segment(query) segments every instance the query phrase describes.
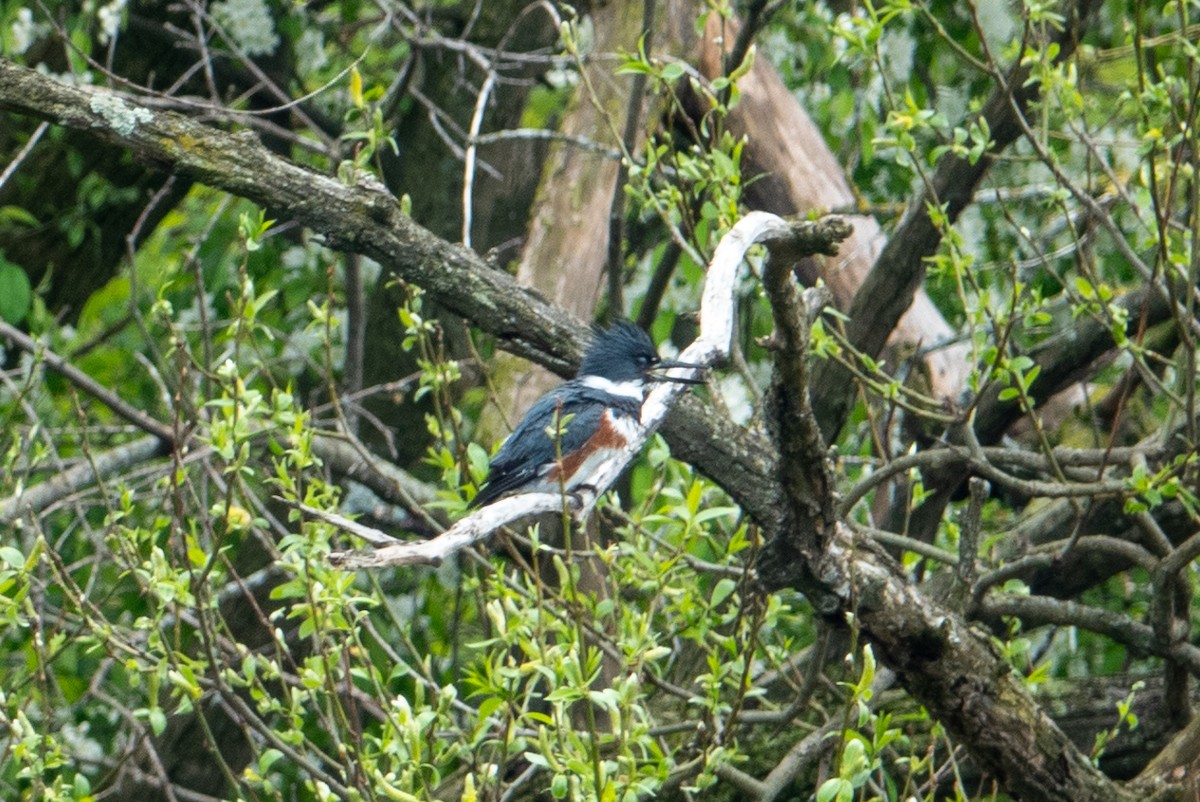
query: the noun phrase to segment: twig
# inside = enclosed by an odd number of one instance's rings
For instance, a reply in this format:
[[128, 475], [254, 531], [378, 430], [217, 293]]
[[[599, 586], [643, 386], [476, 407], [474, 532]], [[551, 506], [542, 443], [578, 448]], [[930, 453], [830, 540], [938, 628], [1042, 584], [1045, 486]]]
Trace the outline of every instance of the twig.
[[510, 140], [533, 141], [546, 141], [567, 144], [612, 160], [620, 160], [624, 157], [619, 149], [606, 146], [587, 137], [560, 133], [561, 132], [530, 128], [518, 128], [498, 131], [472, 137], [471, 143], [477, 145], [487, 145]]
[[97, 454], [90, 460], [85, 460], [48, 480], [0, 500], [0, 525], [7, 526], [25, 514], [36, 514], [82, 488], [94, 483], [98, 476], [110, 475], [127, 467], [141, 463], [163, 454], [163, 442], [161, 438], [151, 435]]
[[[448, 557], [463, 549], [485, 540], [499, 528], [517, 519], [539, 514], [562, 511], [563, 496], [552, 493], [532, 493], [514, 496], [497, 501], [462, 519], [439, 536], [427, 541], [398, 543], [384, 533], [358, 524], [329, 513], [319, 513], [323, 519], [373, 543], [388, 542], [374, 551], [334, 552], [327, 557], [332, 565], [345, 569], [376, 568], [398, 565], [439, 565]], [[573, 510], [583, 507], [578, 501], [568, 496], [568, 504]]]
[[744, 772], [727, 763], [721, 763], [716, 766], [714, 772], [720, 779], [753, 798], [761, 797], [765, 788], [764, 784], [751, 775]]
[[[986, 573], [975, 582], [971, 590], [971, 604], [973, 610], [989, 589], [1010, 579], [1026, 577], [1036, 571], [1044, 571], [1061, 564], [1062, 548], [1070, 539], [1042, 544], [1036, 552], [1008, 562]], [[1130, 565], [1135, 565], [1150, 571], [1154, 569], [1156, 561], [1153, 555], [1142, 547], [1126, 539], [1105, 535], [1087, 535], [1076, 539], [1072, 548], [1074, 553], [1090, 553], [1107, 555]], [[1000, 535], [1007, 540], [1024, 541], [1023, 535], [1019, 534], [1020, 527]], [[1053, 524], [1033, 518], [1042, 529], [1056, 529], [1065, 524]]]
[[[607, 317], [609, 322], [624, 316], [624, 231], [626, 190], [631, 160], [623, 158], [619, 163], [609, 213], [609, 233], [607, 245], [606, 266], [608, 295], [607, 304]], [[647, 77], [645, 73], [634, 73], [629, 91], [624, 129], [622, 133], [621, 153], [632, 154], [636, 146], [638, 132], [641, 126], [643, 98], [646, 90]], [[643, 13], [641, 47], [647, 57], [652, 50], [656, 0], [643, 0]]]
[[120, 417], [157, 438], [165, 448], [175, 448], [177, 438], [171, 428], [124, 401], [112, 391], [102, 385], [62, 357], [6, 322], [0, 319], [0, 336], [12, 340], [22, 349], [42, 359], [44, 363], [62, 375], [83, 391], [101, 401]]
[[1077, 627], [1105, 635], [1139, 653], [1171, 658], [1183, 665], [1194, 675], [1200, 675], [1200, 648], [1183, 641], [1167, 644], [1161, 642], [1151, 626], [1139, 623], [1125, 615], [1072, 601], [1040, 596], [1020, 596], [1012, 594], [998, 594], [982, 600], [980, 609], [983, 614], [1010, 616], [1020, 619], [1027, 628], [1050, 624]]
[[852, 527], [885, 546], [902, 549], [942, 563], [946, 565], [953, 565], [956, 561], [954, 554], [929, 543], [903, 535], [856, 523], [850, 523]]
[[276, 497], [277, 500], [306, 514], [317, 518], [361, 538], [371, 544], [377, 546], [391, 546], [401, 543], [401, 541], [377, 529], [360, 524], [343, 516], [284, 498]]
[[463, 247], [472, 248], [471, 230], [473, 215], [473, 193], [477, 145], [476, 139], [482, 126], [484, 112], [497, 78], [496, 72], [489, 68], [484, 82], [477, 97], [467, 137], [467, 144], [464, 154], [464, 174], [462, 194], [462, 206], [463, 218], [461, 239]]
[[[840, 719], [834, 718], [796, 743], [762, 782], [762, 790], [757, 802], [772, 802], [782, 794], [791, 784], [794, 779], [836, 742], [829, 736], [841, 729], [843, 725]], [[881, 703], [883, 691], [891, 687], [896, 682], [896, 674], [889, 669], [881, 668], [877, 671], [872, 687], [872, 693], [866, 706], [875, 710]]]
[[437, 497], [434, 489], [391, 463], [381, 458], [376, 458], [364, 448], [358, 448], [345, 438], [326, 432], [315, 432], [312, 441], [312, 451], [334, 472], [362, 483], [382, 499], [402, 505], [412, 513], [434, 501]]
[[957, 565], [957, 576], [963, 587], [971, 588], [977, 576], [976, 560], [978, 553], [978, 543], [981, 526], [982, 508], [990, 492], [990, 485], [984, 480], [973, 476], [969, 481], [970, 502], [963, 515], [960, 528], [959, 559]]
[[16, 171], [24, 161], [48, 128], [50, 123], [43, 121], [37, 127], [30, 136], [28, 140], [0, 175], [0, 190]]
[[[1049, 462], [1042, 456], [1005, 448], [986, 448], [973, 455], [967, 448], [955, 444], [906, 455], [893, 460], [856, 484], [840, 502], [840, 512], [845, 515], [872, 489], [892, 477], [914, 468], [929, 469], [962, 467], [1005, 487], [1033, 497], [1058, 497], [1073, 498], [1128, 494], [1128, 484], [1121, 480], [1082, 481], [1065, 483], [1021, 478], [1013, 475], [996, 466], [994, 462], [1005, 462], [1024, 468], [1048, 469]], [[1102, 455], [1102, 450], [1096, 450], [1096, 455]]]
[[[362, 278], [362, 256], [356, 253], [345, 254], [344, 265], [345, 273], [344, 283], [347, 323], [343, 377], [343, 401], [362, 390], [365, 346], [366, 316], [365, 291]], [[357, 415], [354, 405], [346, 404], [346, 422], [351, 433], [357, 433]]]

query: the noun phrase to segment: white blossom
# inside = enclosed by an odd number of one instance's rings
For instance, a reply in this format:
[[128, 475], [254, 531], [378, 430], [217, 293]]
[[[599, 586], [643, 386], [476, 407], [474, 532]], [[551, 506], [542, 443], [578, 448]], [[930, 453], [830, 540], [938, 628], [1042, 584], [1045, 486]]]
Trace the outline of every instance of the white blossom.
[[101, 43], [106, 44], [113, 40], [120, 30], [123, 16], [128, 0], [110, 0], [112, 1], [98, 9], [97, 16], [100, 26], [99, 39]]
[[41, 37], [47, 31], [47, 26], [35, 23], [32, 8], [22, 7], [16, 11], [16, 19], [12, 22], [10, 27], [13, 46], [13, 55], [18, 55], [27, 51], [37, 39]]
[[274, 52], [280, 41], [275, 29], [273, 20], [264, 0], [222, 0], [211, 5], [211, 13], [243, 52], [249, 56], [268, 55]]

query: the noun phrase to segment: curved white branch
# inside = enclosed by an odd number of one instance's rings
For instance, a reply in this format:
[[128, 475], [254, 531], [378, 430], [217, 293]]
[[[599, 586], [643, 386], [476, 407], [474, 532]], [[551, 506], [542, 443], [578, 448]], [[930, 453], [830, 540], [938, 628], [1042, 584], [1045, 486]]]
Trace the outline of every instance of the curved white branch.
[[[794, 232], [791, 225], [776, 215], [757, 211], [749, 213], [722, 237], [709, 264], [700, 310], [700, 336], [680, 354], [680, 360], [707, 366], [727, 356], [732, 342], [737, 273], [749, 248], [756, 243], [773, 238], [785, 238]], [[438, 564], [446, 557], [468, 546], [485, 540], [495, 530], [515, 520], [537, 514], [560, 512], [565, 501], [558, 493], [528, 493], [501, 499], [463, 518], [442, 534], [428, 541], [390, 544], [367, 552], [335, 552], [328, 557], [333, 564], [347, 568], [371, 568], [405, 564]], [[586, 517], [603, 494], [620, 476], [665, 418], [674, 399], [685, 390], [686, 384], [663, 382], [650, 392], [641, 407], [641, 428], [617, 457], [606, 462], [596, 474], [591, 486], [575, 491], [566, 501], [572, 515]], [[675, 375], [690, 377], [696, 375], [700, 369], [675, 369]]]
[[[352, 528], [341, 527], [371, 542], [379, 542], [380, 537], [394, 541], [373, 550], [365, 551], [332, 552], [328, 559], [334, 566], [351, 569], [420, 564], [439, 565], [444, 559], [469, 546], [487, 539], [496, 530], [516, 520], [534, 515], [561, 512], [565, 500], [561, 495], [552, 493], [527, 493], [500, 499], [461, 519], [443, 533], [427, 541], [396, 542], [386, 534], [357, 524]], [[594, 503], [594, 494], [588, 492], [583, 502], [577, 495], [568, 496], [566, 502], [573, 513], [581, 509], [584, 502], [589, 509]], [[321, 518], [336, 525], [342, 526], [327, 514], [321, 514]], [[362, 533], [363, 528], [369, 530], [368, 534]]]
[[[753, 211], [747, 214], [722, 237], [708, 266], [700, 311], [700, 334], [680, 355], [679, 360], [708, 366], [728, 356], [732, 342], [737, 274], [748, 250], [756, 243], [772, 238], [786, 237], [792, 232], [791, 226], [782, 218], [766, 212]], [[675, 382], [664, 382], [657, 385], [647, 396], [641, 408], [641, 430], [625, 447], [619, 458], [607, 462], [596, 475], [593, 482], [598, 491], [579, 512], [585, 516], [604, 491], [614, 483], [664, 420], [674, 400], [685, 391], [687, 385]], [[677, 369], [671, 372], [679, 377], [694, 377], [701, 369]]]

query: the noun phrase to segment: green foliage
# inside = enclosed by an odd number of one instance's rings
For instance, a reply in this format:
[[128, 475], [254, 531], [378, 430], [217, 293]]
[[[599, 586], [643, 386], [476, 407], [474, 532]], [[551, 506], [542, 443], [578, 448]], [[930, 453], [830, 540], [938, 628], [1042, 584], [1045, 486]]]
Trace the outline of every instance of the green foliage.
[[[810, 602], [795, 592], [758, 593], [750, 574], [764, 537], [715, 483], [674, 459], [658, 437], [597, 514], [602, 537], [567, 520], [501, 534], [438, 567], [367, 574], [333, 570], [329, 552], [362, 545], [303, 508], [369, 516], [395, 511], [383, 502], [351, 506], [357, 488], [324, 449], [332, 432], [367, 431], [421, 443], [424, 462], [404, 467], [430, 480], [420, 513], [454, 517], [486, 474], [476, 420], [490, 342], [456, 343], [443, 310], [412, 284], [397, 288], [397, 312], [373, 334], [412, 362], [402, 389], [349, 388], [353, 284], [346, 257], [281, 217], [198, 185], [143, 235], [132, 255], [78, 310], [49, 309], [23, 269], [0, 254], [0, 313], [187, 444], [171, 456], [109, 470], [35, 514], [12, 516], [11, 536], [0, 546], [0, 798], [49, 800], [103, 798], [128, 766], [152, 776], [151, 749], [166, 748], [188, 724], [230, 799], [734, 799], [747, 779], [768, 776], [792, 746], [818, 730], [824, 759], [792, 778], [780, 798], [844, 801], [991, 798], [978, 779], [964, 780], [961, 744], [894, 687], [856, 631], [845, 663], [830, 660]], [[655, 114], [622, 158], [628, 170], [625, 313], [641, 311], [650, 278], [677, 251], [653, 334], [681, 341], [693, 327], [706, 262], [723, 232], [745, 212], [754, 146], [733, 131], [756, 60], [774, 63], [829, 141], [855, 189], [854, 210], [874, 215], [892, 232], [909, 201], [927, 214], [938, 247], [924, 260], [925, 288], [954, 331], [916, 353], [861, 354], [845, 338], [845, 316], [833, 311], [813, 323], [811, 355], [838, 362], [857, 378], [857, 401], [833, 453], [847, 519], [890, 535], [912, 582], [949, 585], [963, 615], [996, 596], [1021, 601], [1046, 582], [1026, 567], [1049, 563], [1057, 571], [1097, 525], [1142, 563], [1079, 592], [1077, 603], [1154, 632], [1153, 649], [1188, 630], [1194, 571], [1180, 570], [1171, 601], [1150, 568], [1175, 547], [1156, 540], [1159, 516], [1197, 527], [1195, 328], [1142, 326], [1143, 310], [1125, 302], [1152, 281], [1168, 289], [1177, 323], [1195, 307], [1196, 155], [1193, 101], [1200, 81], [1188, 2], [1155, 8], [1110, 1], [1070, 59], [1052, 39], [1071, 24], [1059, 2], [998, 5], [905, 0], [785, 8], [731, 73], [708, 79], [646, 38], [612, 62], [596, 52], [592, 22], [557, 6], [560, 52], [524, 54], [518, 81], [540, 81], [519, 115], [524, 129], [549, 127], [588, 89], [584, 65], [611, 62], [616, 80], [643, 79]], [[385, 179], [397, 186], [399, 209], [414, 216], [426, 197], [458, 209], [461, 163], [440, 166], [443, 181], [419, 183], [393, 163], [419, 121], [461, 150], [470, 118], [446, 98], [405, 93], [453, 65], [472, 65], [454, 76], [473, 113], [483, 75], [498, 74], [529, 17], [510, 19], [485, 47], [471, 38], [495, 4], [479, 4], [477, 17], [459, 19], [460, 3], [432, 3], [415, 10], [351, 0], [319, 4], [223, 1], [197, 19], [217, 73], [213, 103], [250, 66], [281, 82], [287, 109], [261, 110], [261, 95], [229, 96], [272, 148], [350, 184]], [[0, 500], [40, 487], [136, 443], [143, 433], [49, 368], [40, 356], [8, 351], [0, 380]], [[130, 21], [154, 11], [125, 3], [51, 4], [51, 18], [24, 4], [0, 3], [0, 40], [6, 57], [124, 89], [105, 73]], [[1031, 686], [1161, 667], [1161, 659], [1080, 624], [1028, 626], [1019, 616], [989, 616], [996, 652]], [[1006, 463], [996, 455], [976, 554], [965, 553], [965, 501], [915, 537], [920, 512], [945, 501], [928, 445], [952, 441], [974, 461], [980, 444], [959, 440], [992, 389], [1021, 422], [1007, 433], [1023, 461]], [[70, 184], [55, 209], [0, 205], [0, 233], [8, 241], [45, 226], [73, 247], [104, 231], [104, 213], [115, 202], [143, 202], [140, 189], [111, 181], [54, 128]], [[716, 408], [768, 437], [771, 312], [754, 272], [739, 289], [738, 355], [709, 391]], [[1084, 322], [1108, 331], [1114, 350], [1087, 374], [1087, 399], [1071, 420], [1056, 428], [1041, 403], [1052, 372], [1041, 351]], [[1015, 143], [980, 113], [999, 84], [1023, 67], [1036, 92]], [[964, 393], [938, 398], [920, 375], [924, 351], [962, 344]], [[358, 406], [357, 392], [429, 405], [414, 430], [394, 431]], [[933, 178], [949, 167], [988, 166], [987, 178], [959, 214]], [[1174, 451], [1079, 466], [1057, 458], [1056, 445]], [[1092, 760], [1137, 724], [1135, 683], [1094, 743]], [[1050, 540], [1038, 518], [1072, 485], [1065, 534]], [[244, 738], [249, 760], [233, 767], [207, 751]], [[360, 265], [365, 284], [382, 294], [377, 264]], [[15, 163], [12, 186], [27, 187], [39, 178]], [[68, 265], [50, 265], [48, 282], [73, 280]], [[731, 4], [706, 4], [708, 16], [733, 14]], [[213, 710], [230, 712], [236, 739]]]
[[1145, 682], [1138, 681], [1132, 686], [1128, 695], [1116, 703], [1117, 717], [1116, 723], [1108, 730], [1097, 733], [1091, 754], [1092, 759], [1098, 764], [1107, 746], [1119, 733], [1121, 729], [1136, 730], [1139, 725], [1138, 716], [1132, 712], [1133, 703], [1137, 694], [1145, 688]]
[[0, 318], [11, 324], [21, 323], [29, 313], [32, 303], [32, 293], [28, 277], [21, 267], [5, 259], [2, 251], [0, 251]]
[[356, 66], [350, 69], [350, 106], [345, 115], [346, 130], [342, 135], [342, 141], [352, 144], [355, 158], [341, 163], [338, 168], [338, 176], [347, 183], [353, 183], [358, 174], [373, 164], [379, 170], [379, 151], [385, 147], [398, 154], [398, 146], [393, 134], [389, 133], [379, 102], [384, 95], [384, 88], [377, 85], [364, 93], [362, 76]]
[[635, 204], [634, 209], [642, 216], [653, 216], [666, 225], [680, 228], [704, 252], [711, 252], [721, 232], [728, 229], [739, 216], [739, 202], [744, 184], [740, 164], [744, 145], [725, 128], [725, 118], [737, 102], [737, 79], [745, 75], [752, 63], [751, 58], [730, 75], [707, 81], [692, 68], [681, 61], [647, 56], [643, 40], [637, 52], [624, 55], [616, 73], [621, 74], [641, 74], [649, 79], [651, 91], [662, 95], [670, 114], [686, 119], [682, 98], [683, 84], [708, 111], [697, 125], [689, 126], [687, 143], [676, 143], [654, 138], [648, 139], [641, 153], [625, 155], [629, 166], [629, 181], [625, 190]]
[[[37, 657], [5, 665], [24, 702], [5, 707], [5, 725], [28, 736], [10, 745], [6, 782], [35, 777], [44, 798], [68, 798], [102, 777], [78, 772], [66, 749], [67, 724], [53, 715], [88, 686], [70, 692], [68, 679], [100, 672], [110, 693], [120, 693], [134, 726], [153, 737], [219, 692], [238, 696], [255, 738], [255, 758], [238, 779], [246, 793], [314, 799], [351, 792], [423, 800], [456, 775], [482, 798], [506, 786], [511, 765], [542, 768], [537, 784], [561, 798], [636, 799], [652, 795], [670, 778], [684, 744], [706, 757], [686, 779], [698, 788], [710, 784], [719, 765], [742, 759], [735, 742], [688, 734], [696, 720], [725, 715], [763, 693], [747, 683], [748, 667], [762, 660], [777, 666], [811, 633], [807, 611], [774, 598], [755, 610], [737, 577], [758, 544], [709, 484], [690, 476], [685, 494], [674, 490], [684, 467], [659, 461], [649, 509], [626, 522], [620, 540], [570, 558], [531, 534], [530, 571], [516, 571], [500, 557], [410, 579], [408, 590], [398, 592], [329, 567], [322, 558], [341, 541], [331, 526], [290, 515], [285, 526], [265, 504], [270, 498], [333, 510], [341, 493], [323, 478], [311, 421], [289, 389], [263, 370], [262, 351], [273, 343], [263, 318], [278, 298], [244, 275], [227, 317], [211, 335], [221, 359], [206, 376], [211, 395], [193, 420], [203, 459], [178, 463], [160, 476], [121, 487], [116, 505], [96, 526], [97, 540], [53, 548], [35, 536], [27, 556], [12, 546], [1, 551], [0, 589], [10, 655]], [[236, 587], [235, 566], [272, 530], [269, 572], [280, 572], [257, 621], [236, 619], [221, 605], [222, 588]], [[202, 364], [203, 341], [187, 333], [172, 309], [157, 301], [157, 324], [174, 333], [178, 382]], [[419, 292], [402, 312], [415, 349], [431, 347], [435, 332], [422, 317]], [[116, 735], [101, 706], [84, 705], [75, 712], [99, 748]], [[61, 622], [36, 631], [27, 626], [32, 588]], [[595, 560], [612, 572], [602, 593], [581, 590], [581, 570]], [[261, 626], [262, 644], [254, 649], [226, 638], [231, 627]], [[242, 214], [243, 251], [248, 257], [265, 227]], [[360, 723], [349, 695], [353, 689], [381, 706]], [[358, 769], [346, 776], [325, 763], [325, 752], [343, 753]], [[607, 661], [615, 668], [613, 685], [600, 689], [594, 681]], [[430, 394], [440, 395], [444, 364], [427, 376]], [[720, 573], [697, 582], [696, 560]], [[544, 584], [542, 566], [560, 579], [558, 591]], [[59, 678], [51, 685], [29, 681], [46, 670]], [[313, 324], [324, 330], [324, 309], [312, 305]]]

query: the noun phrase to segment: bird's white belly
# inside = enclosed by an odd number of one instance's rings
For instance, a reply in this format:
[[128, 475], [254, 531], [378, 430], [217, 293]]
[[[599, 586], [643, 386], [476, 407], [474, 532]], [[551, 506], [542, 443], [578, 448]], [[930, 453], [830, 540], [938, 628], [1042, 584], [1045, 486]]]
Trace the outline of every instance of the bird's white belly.
[[[564, 481], [558, 477], [558, 462], [548, 463], [542, 467], [535, 485], [530, 487], [530, 491], [543, 492], [559, 492], [563, 489], [570, 491], [582, 486], [590, 484], [592, 477], [609, 467], [609, 463], [619, 459], [625, 448], [601, 447], [584, 457]], [[626, 443], [633, 441], [640, 433], [641, 427], [638, 419], [627, 415], [615, 415], [610, 412], [605, 415], [605, 424]], [[571, 462], [565, 454], [562, 463]]]

